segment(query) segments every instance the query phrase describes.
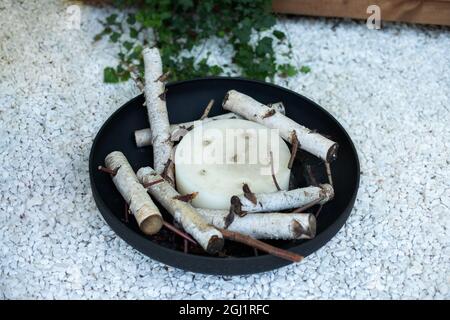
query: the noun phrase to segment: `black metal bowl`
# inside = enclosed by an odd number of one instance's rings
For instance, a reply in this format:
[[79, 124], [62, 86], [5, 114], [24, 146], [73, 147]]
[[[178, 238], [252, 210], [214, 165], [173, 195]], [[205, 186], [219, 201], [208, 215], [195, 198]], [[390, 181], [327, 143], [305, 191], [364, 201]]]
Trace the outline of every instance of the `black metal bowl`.
[[[246, 246], [226, 241], [226, 256], [210, 256], [199, 251], [190, 250], [187, 254], [182, 251], [182, 240], [162, 228], [160, 237], [149, 237], [140, 232], [135, 220], [131, 217], [128, 223], [124, 221], [124, 200], [116, 189], [109, 175], [98, 171], [97, 167], [104, 164], [105, 155], [115, 150], [122, 151], [136, 171], [143, 166], [152, 165], [152, 147], [136, 148], [133, 131], [148, 127], [146, 109], [143, 105], [144, 97], [140, 95], [131, 100], [119, 109], [107, 120], [99, 131], [92, 145], [89, 162], [90, 179], [94, 199], [103, 217], [113, 230], [128, 243], [141, 252], [158, 261], [181, 269], [208, 274], [235, 275], [263, 272], [287, 265], [289, 262], [261, 252], [256, 256], [254, 251]], [[324, 109], [310, 100], [290, 90], [274, 85], [262, 82], [237, 78], [218, 78], [214, 77], [171, 83], [167, 85], [168, 91], [166, 99], [171, 123], [179, 123], [198, 119], [211, 98], [216, 101], [210, 116], [225, 113], [220, 104], [226, 92], [232, 88], [245, 93], [264, 103], [283, 102], [288, 116], [301, 124], [329, 136], [339, 143], [338, 158], [332, 164], [335, 198], [323, 207], [318, 217], [317, 234], [313, 240], [283, 241], [267, 241], [272, 244], [306, 256], [317, 250], [332, 238], [345, 223], [353, 207], [358, 190], [360, 171], [358, 157], [352, 141], [341, 125]], [[324, 165], [320, 160], [303, 153], [298, 158], [292, 170], [295, 185], [307, 185], [309, 176], [305, 174], [305, 163], [312, 168], [314, 177], [322, 183], [327, 181]], [[163, 208], [160, 208], [166, 220], [171, 218]]]

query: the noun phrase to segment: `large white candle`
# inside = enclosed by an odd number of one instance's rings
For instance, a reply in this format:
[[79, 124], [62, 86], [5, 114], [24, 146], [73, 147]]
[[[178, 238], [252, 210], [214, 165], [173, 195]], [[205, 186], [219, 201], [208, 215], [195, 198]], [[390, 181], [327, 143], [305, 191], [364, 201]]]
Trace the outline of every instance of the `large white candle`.
[[290, 158], [290, 152], [285, 142], [280, 138], [278, 131], [247, 120], [230, 119], [209, 122], [205, 124], [197, 123], [194, 127], [181, 141], [177, 147], [175, 156], [176, 178], [177, 189], [182, 194], [198, 192], [197, 196], [192, 203], [195, 207], [214, 209], [229, 209], [231, 196], [243, 194], [242, 187], [244, 183], [248, 184], [253, 193], [265, 193], [278, 191], [272, 177], [272, 166], [277, 181], [281, 189], [287, 190], [289, 183], [290, 171], [287, 166]]

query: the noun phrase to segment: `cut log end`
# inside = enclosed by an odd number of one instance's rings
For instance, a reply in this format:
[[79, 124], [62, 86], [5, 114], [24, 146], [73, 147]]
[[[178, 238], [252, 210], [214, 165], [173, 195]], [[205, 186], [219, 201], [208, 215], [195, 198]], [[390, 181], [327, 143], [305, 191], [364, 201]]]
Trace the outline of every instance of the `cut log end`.
[[318, 203], [323, 204], [333, 199], [334, 197], [334, 188], [329, 184], [321, 184], [320, 187], [322, 189], [321, 192], [321, 198], [322, 200]]
[[161, 216], [157, 213], [149, 208], [144, 206], [145, 207], [141, 208], [135, 216], [140, 229], [144, 234], [148, 235], [152, 235], [157, 233], [161, 229], [163, 224], [163, 220]]
[[157, 216], [151, 216], [143, 220], [139, 226], [141, 230], [144, 234], [151, 235], [155, 234], [161, 229], [162, 225], [162, 221], [161, 217]]
[[331, 162], [337, 159], [337, 154], [339, 146], [338, 143], [334, 143], [329, 149], [327, 153], [325, 161], [326, 160], [327, 162]]
[[212, 236], [209, 241], [207, 246], [206, 251], [211, 254], [215, 254], [222, 250], [222, 249], [224, 245], [224, 239], [217, 236]]

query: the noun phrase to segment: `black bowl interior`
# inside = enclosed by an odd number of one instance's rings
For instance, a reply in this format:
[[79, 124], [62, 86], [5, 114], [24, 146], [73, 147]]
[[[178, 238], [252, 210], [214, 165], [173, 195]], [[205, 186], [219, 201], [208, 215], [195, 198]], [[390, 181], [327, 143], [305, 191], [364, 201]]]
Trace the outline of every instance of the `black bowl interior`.
[[[140, 232], [134, 219], [130, 218], [128, 224], [124, 220], [124, 201], [112, 182], [110, 176], [97, 170], [98, 165], [103, 165], [105, 156], [115, 150], [122, 151], [136, 171], [143, 166], [152, 166], [152, 147], [136, 148], [133, 131], [148, 127], [146, 109], [143, 105], [144, 99], [142, 94], [127, 103], [115, 112], [105, 123], [96, 136], [91, 150], [89, 166], [92, 191], [97, 205], [104, 218], [114, 231], [132, 246], [143, 253], [166, 264], [183, 269], [201, 273], [231, 275], [263, 272], [283, 266], [290, 262], [260, 252], [256, 257], [254, 250], [243, 245], [227, 242], [224, 256], [211, 256], [191, 248], [187, 254], [183, 252], [183, 241], [163, 228], [159, 236], [148, 237]], [[284, 102], [287, 116], [308, 127], [328, 136], [339, 143], [338, 159], [332, 163], [333, 180], [335, 191], [335, 199], [323, 206], [318, 218], [317, 235], [313, 240], [283, 241], [269, 241], [270, 243], [306, 256], [318, 249], [331, 239], [344, 224], [350, 213], [354, 203], [359, 183], [359, 164], [357, 154], [351, 139], [342, 127], [327, 111], [308, 99], [296, 93], [278, 86], [261, 82], [235, 78], [205, 78], [168, 84], [167, 103], [171, 123], [178, 123], [199, 119], [210, 99], [214, 99], [215, 103], [210, 115], [217, 115], [225, 112], [220, 105], [226, 92], [232, 89], [248, 94], [263, 103]], [[323, 162], [303, 152], [298, 156], [292, 172], [294, 177], [292, 186], [305, 186], [309, 184], [309, 176], [304, 172], [307, 164], [312, 170], [314, 176], [319, 183], [326, 183], [327, 179]], [[170, 221], [171, 217], [160, 207], [165, 219]], [[311, 208], [313, 212], [318, 208]]]

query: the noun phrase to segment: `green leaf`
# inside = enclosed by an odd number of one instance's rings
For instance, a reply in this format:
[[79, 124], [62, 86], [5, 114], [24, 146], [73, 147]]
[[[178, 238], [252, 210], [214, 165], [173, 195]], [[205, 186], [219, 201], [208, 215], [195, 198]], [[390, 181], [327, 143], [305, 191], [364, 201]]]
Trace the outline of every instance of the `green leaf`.
[[[119, 10], [101, 21], [106, 30], [93, 37], [96, 41], [108, 35], [111, 42], [117, 43], [120, 49], [118, 53], [119, 67], [105, 69], [105, 81], [114, 82], [127, 80], [130, 75], [128, 70], [130, 66], [135, 67], [142, 77], [144, 70], [142, 47], [156, 45], [160, 50], [164, 69], [172, 71], [171, 80], [179, 80], [208, 75], [215, 75], [230, 73], [228, 69], [239, 70], [242, 75], [252, 78], [265, 80], [272, 79], [277, 73], [287, 76], [295, 75], [298, 71], [287, 62], [284, 66], [276, 62], [276, 55], [288, 58], [292, 56], [292, 46], [287, 39], [286, 34], [278, 30], [271, 30], [269, 36], [264, 36], [257, 33], [272, 28], [276, 22], [275, 16], [270, 12], [271, 0], [224, 0], [220, 1], [206, 0], [199, 1], [187, 0], [115, 0], [111, 1]], [[208, 59], [199, 60], [190, 55], [192, 49], [196, 49], [212, 37], [221, 38], [221, 46], [230, 46], [234, 49], [232, 61], [234, 65], [208, 65]], [[287, 46], [276, 47], [283, 40]], [[254, 35], [258, 41], [250, 43]], [[145, 35], [154, 33], [154, 38]]]
[[119, 82], [119, 78], [117, 74], [115, 69], [110, 67], [106, 67], [104, 70], [104, 82], [107, 83], [115, 83]]
[[127, 71], [122, 72], [120, 75], [120, 81], [128, 81], [130, 79], [131, 75], [130, 71], [127, 70]]
[[286, 38], [286, 36], [283, 32], [276, 30], [275, 31], [274, 29], [273, 34], [278, 40], [282, 40]]
[[258, 43], [255, 50], [257, 55], [262, 56], [266, 55], [267, 54], [272, 55], [274, 52], [272, 47], [273, 39], [269, 37], [263, 37]]
[[116, 14], [112, 14], [106, 18], [106, 23], [110, 25], [116, 24], [118, 22], [116, 22], [118, 15]]
[[136, 18], [135, 14], [128, 14], [127, 20], [126, 20], [129, 25], [134, 25], [136, 22]]
[[132, 27], [130, 27], [130, 33], [129, 33], [131, 38], [136, 39], [138, 38], [139, 33], [137, 29]]
[[306, 66], [302, 66], [300, 69], [300, 72], [305, 73], [305, 74], [310, 72], [311, 71], [310, 67]]
[[130, 51], [133, 47], [134, 44], [132, 42], [126, 41], [122, 43], [124, 44], [123, 45], [126, 50], [127, 48], [127, 51]]
[[285, 77], [290, 77], [295, 76], [298, 72], [298, 71], [293, 65], [289, 64], [283, 64], [278, 67], [279, 72], [281, 73], [280, 76]]
[[113, 32], [110, 36], [110, 41], [114, 43], [116, 43], [121, 36], [120, 33], [116, 32]]

